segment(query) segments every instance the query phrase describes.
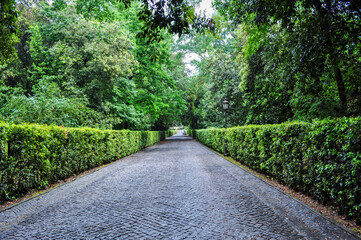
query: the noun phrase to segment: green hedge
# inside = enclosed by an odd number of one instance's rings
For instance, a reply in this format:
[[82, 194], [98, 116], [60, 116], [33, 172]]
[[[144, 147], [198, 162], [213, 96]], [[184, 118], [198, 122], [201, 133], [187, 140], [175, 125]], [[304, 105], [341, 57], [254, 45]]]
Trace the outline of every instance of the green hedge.
[[299, 122], [294, 122], [276, 125], [246, 126], [227, 129], [211, 129], [191, 131], [187, 134], [195, 136], [199, 141], [219, 152], [223, 152], [224, 143], [226, 139], [230, 156], [253, 169], [273, 177], [293, 188], [308, 194], [323, 203], [335, 206], [340, 212], [361, 222], [361, 118], [343, 118], [330, 120], [316, 121], [311, 123]]
[[169, 130], [169, 136], [171, 136], [177, 134], [178, 130]]
[[136, 152], [143, 148], [154, 144], [168, 136], [172, 132], [168, 131], [157, 132], [149, 131], [134, 131], [124, 130], [118, 131], [104, 130], [106, 131], [88, 128], [66, 128], [54, 126], [34, 125], [17, 125], [4, 123], [0, 122], [0, 202], [22, 196], [32, 189], [40, 189], [45, 187], [49, 184], [98, 166], [118, 159]]

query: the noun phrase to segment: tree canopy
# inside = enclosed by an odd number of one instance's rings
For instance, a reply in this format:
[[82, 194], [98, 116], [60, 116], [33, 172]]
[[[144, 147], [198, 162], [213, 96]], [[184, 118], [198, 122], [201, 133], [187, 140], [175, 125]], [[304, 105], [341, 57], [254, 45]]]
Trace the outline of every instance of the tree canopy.
[[[148, 38], [150, 40], [159, 40], [160, 38], [159, 32], [163, 29], [167, 29], [171, 33], [175, 33], [180, 35], [184, 33], [189, 33], [190, 29], [195, 29], [199, 30], [207, 23], [205, 18], [200, 17], [195, 15], [195, 11], [194, 6], [191, 5], [189, 1], [185, 0], [171, 0], [167, 1], [163, 0], [158, 1], [150, 0], [142, 0], [142, 9], [139, 15], [141, 20], [144, 22], [140, 36]], [[128, 6], [132, 1], [130, 0], [121, 0]]]
[[[139, 10], [137, 13], [139, 20], [143, 23], [137, 34], [138, 38], [147, 38], [148, 42], [157, 41], [161, 41], [162, 37], [161, 31], [166, 30], [173, 35], [175, 33], [181, 35], [184, 33], [188, 33], [192, 30], [202, 31], [206, 28], [213, 28], [212, 20], [202, 16], [196, 15], [193, 5], [199, 3], [199, 0], [187, 1], [189, 0], [172, 0], [168, 1], [164, 0], [157, 1], [149, 0], [138, 1], [128, 0], [113, 0], [109, 1], [101, 0], [93, 0], [89, 1], [81, 0], [75, 0], [77, 13], [82, 13], [86, 18], [93, 17], [99, 20], [105, 21], [114, 20], [116, 12], [114, 8], [118, 3], [122, 3], [125, 8], [131, 8], [134, 3], [139, 4]], [[1, 39], [2, 44], [0, 50], [0, 61], [2, 62], [14, 56], [16, 52], [13, 46], [18, 41], [16, 24], [18, 13], [16, 10], [16, 0], [3, 0], [0, 4], [0, 13], [1, 19], [0, 23]], [[69, 1], [63, 0], [54, 0], [51, 5], [56, 9], [60, 10], [65, 8]], [[44, 0], [19, 0], [18, 5], [25, 5], [29, 6], [41, 2], [47, 2]]]
[[15, 0], [2, 0], [0, 3], [0, 43], [1, 41], [0, 48], [0, 63], [5, 61], [12, 57], [15, 53], [14, 44], [18, 41], [17, 34], [17, 29], [16, 25], [17, 17], [17, 13], [15, 7]]
[[360, 34], [361, 30], [360, 11], [360, 4], [354, 1], [280, 1], [276, 4], [269, 1], [246, 1], [216, 0], [215, 6], [220, 14], [212, 17], [222, 29], [224, 35], [208, 39], [208, 46], [200, 51], [195, 49], [205, 43], [200, 36], [196, 42], [183, 44], [187, 51], [200, 52], [203, 57], [197, 64], [199, 72], [189, 83], [189, 94], [193, 93], [192, 86], [201, 86], [190, 104], [192, 111], [187, 115], [191, 125], [200, 127], [223, 126], [224, 118], [221, 103], [226, 96], [230, 99], [231, 107], [228, 112], [230, 125], [279, 123], [294, 120], [309, 120], [333, 117], [361, 115], [360, 62]]
[[282, 59], [294, 61], [293, 68], [287, 71], [294, 76], [295, 69], [299, 75], [299, 81], [310, 79], [320, 82], [325, 75], [332, 78], [336, 84], [341, 108], [338, 110], [350, 113], [356, 110], [349, 104], [347, 88], [349, 84], [354, 85], [358, 82], [349, 82], [348, 72], [359, 64], [360, 37], [361, 23], [360, 19], [361, 3], [354, 1], [332, 1], [308, 0], [278, 1], [276, 5], [267, 0], [259, 1], [226, 1], [216, 0], [216, 7], [235, 24], [245, 24], [250, 37], [246, 47], [249, 54], [256, 54], [263, 47], [274, 46], [281, 43], [274, 40], [284, 39], [279, 46], [279, 53], [285, 44], [290, 51], [283, 51]]
[[175, 85], [171, 71], [177, 63], [168, 60], [171, 55], [172, 36], [164, 30], [160, 32], [162, 40], [150, 43], [136, 37], [137, 31], [141, 29], [143, 24], [138, 15], [141, 10], [137, 2], [128, 8], [116, 1], [97, 1], [98, 7], [93, 9], [86, 1], [67, 1], [57, 0], [52, 4], [42, 1], [30, 5], [18, 4], [20, 15], [18, 23], [22, 33], [20, 37], [21, 41], [15, 45], [19, 57], [0, 66], [2, 99], [1, 112], [5, 120], [16, 122], [33, 122], [71, 126], [88, 126], [118, 129], [126, 128], [135, 129], [163, 129], [172, 124], [177, 115], [184, 107], [181, 93]]
[[70, 126], [87, 126], [114, 129], [164, 129], [175, 124], [181, 124], [195, 128], [224, 127], [224, 112], [221, 104], [225, 97], [229, 98], [228, 122], [230, 126], [249, 124], [269, 124], [297, 120], [309, 121], [333, 117], [361, 115], [361, 23], [360, 14], [361, 4], [356, 1], [286, 0], [276, 3], [266, 0], [252, 1], [216, 0], [214, 4], [218, 11], [209, 19], [196, 14], [196, 7], [200, 1], [175, 0], [163, 1], [142, 0], [138, 1], [120, 0], [55, 0], [51, 4], [42, 0], [2, 2], [1, 12], [8, 11], [12, 18], [2, 23], [3, 37], [7, 39], [2, 47], [2, 62], [0, 66], [0, 115], [3, 120], [14, 122], [32, 122]]

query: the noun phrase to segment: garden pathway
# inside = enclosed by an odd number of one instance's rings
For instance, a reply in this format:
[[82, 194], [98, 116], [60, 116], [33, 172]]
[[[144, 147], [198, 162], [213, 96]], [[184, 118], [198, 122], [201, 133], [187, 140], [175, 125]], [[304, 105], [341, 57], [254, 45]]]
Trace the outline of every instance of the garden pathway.
[[0, 239], [205, 239], [358, 239], [308, 207], [239, 167], [231, 163], [190, 138], [177, 134], [153, 146], [120, 160], [69, 183], [63, 185], [13, 207], [0, 212]]

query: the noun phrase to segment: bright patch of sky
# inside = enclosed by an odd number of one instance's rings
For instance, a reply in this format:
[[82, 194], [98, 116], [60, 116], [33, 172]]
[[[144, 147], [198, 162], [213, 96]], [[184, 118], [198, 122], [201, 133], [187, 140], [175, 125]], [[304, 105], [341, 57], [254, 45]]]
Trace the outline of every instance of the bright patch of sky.
[[[186, 69], [188, 73], [188, 75], [193, 76], [197, 74], [199, 72], [198, 71], [197, 67], [193, 64], [192, 65], [192, 61], [196, 61], [200, 62], [201, 61], [201, 57], [198, 54], [190, 52], [184, 55], [183, 61], [186, 65]], [[197, 6], [195, 6], [195, 10], [197, 14], [202, 15], [204, 14], [207, 15], [205, 16], [210, 18], [214, 13], [215, 11], [212, 6], [212, 4], [213, 0], [204, 0]]]
[[211, 17], [212, 15], [215, 11], [212, 7], [212, 2], [214, 1], [210, 0], [204, 0], [198, 5], [200, 6], [196, 6], [196, 13], [201, 14], [204, 12], [205, 13], [207, 17]]

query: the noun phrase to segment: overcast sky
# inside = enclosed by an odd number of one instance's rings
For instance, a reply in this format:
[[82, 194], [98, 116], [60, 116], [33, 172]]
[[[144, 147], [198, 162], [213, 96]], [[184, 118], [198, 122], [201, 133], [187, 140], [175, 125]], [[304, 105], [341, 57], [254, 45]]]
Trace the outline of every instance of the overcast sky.
[[205, 11], [206, 15], [209, 17], [214, 13], [214, 9], [212, 7], [212, 2], [214, 1], [210, 0], [203, 0], [200, 5], [201, 6], [196, 7], [196, 11], [197, 13]]
[[[192, 75], [196, 75], [198, 72], [195, 66], [191, 64], [191, 61], [195, 60], [200, 61], [201, 59], [197, 54], [193, 53], [188, 53], [184, 55], [183, 61], [186, 65], [187, 70], [189, 70], [189, 74]], [[203, 0], [200, 4], [200, 5], [195, 7], [196, 13], [201, 14], [205, 13], [207, 17], [211, 17], [212, 15], [215, 11], [212, 7], [212, 4], [213, 0]]]

